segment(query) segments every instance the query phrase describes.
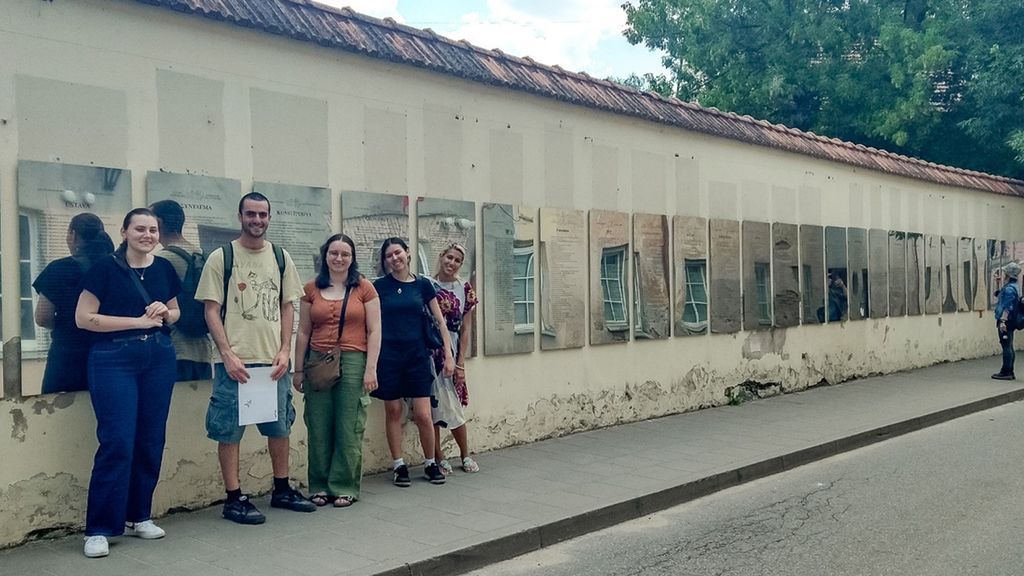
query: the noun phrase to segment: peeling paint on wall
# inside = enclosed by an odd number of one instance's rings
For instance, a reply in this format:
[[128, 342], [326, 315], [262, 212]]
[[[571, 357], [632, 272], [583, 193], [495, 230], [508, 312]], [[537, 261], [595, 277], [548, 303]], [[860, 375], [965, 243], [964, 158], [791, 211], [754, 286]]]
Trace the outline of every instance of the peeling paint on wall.
[[[32, 528], [22, 537], [27, 540], [47, 536], [58, 536], [81, 529], [84, 523], [86, 503], [86, 489], [72, 474], [62, 473], [50, 476], [40, 473], [22, 481], [12, 484], [0, 492], [0, 510], [4, 511], [5, 520], [4, 524], [8, 526], [26, 526]], [[0, 547], [19, 542], [3, 538], [0, 542]]]
[[25, 440], [28, 427], [28, 423], [22, 410], [15, 408], [10, 411], [12, 418], [12, 425], [11, 438], [23, 443]]
[[32, 407], [33, 413], [38, 415], [43, 413], [52, 414], [56, 411], [68, 408], [74, 404], [77, 395], [73, 393], [63, 393], [61, 394], [49, 395], [34, 400]]

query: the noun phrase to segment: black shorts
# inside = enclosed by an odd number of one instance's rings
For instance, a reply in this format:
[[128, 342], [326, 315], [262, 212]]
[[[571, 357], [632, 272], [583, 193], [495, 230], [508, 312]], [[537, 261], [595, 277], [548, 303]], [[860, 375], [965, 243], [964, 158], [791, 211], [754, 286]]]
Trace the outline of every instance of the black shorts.
[[431, 360], [424, 350], [423, 355], [398, 355], [386, 354], [382, 352], [377, 368], [378, 388], [369, 395], [378, 399], [387, 401], [405, 398], [417, 398], [430, 397], [432, 392], [432, 385], [434, 377], [430, 365]]

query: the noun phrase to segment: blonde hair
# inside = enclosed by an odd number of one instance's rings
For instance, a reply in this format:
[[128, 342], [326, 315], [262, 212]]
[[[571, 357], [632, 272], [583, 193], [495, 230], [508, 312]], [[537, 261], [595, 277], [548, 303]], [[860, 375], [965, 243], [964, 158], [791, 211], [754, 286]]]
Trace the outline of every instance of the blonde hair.
[[[467, 256], [467, 250], [461, 243], [454, 241], [447, 243], [438, 256], [437, 268], [435, 272], [435, 279], [441, 272], [442, 261], [445, 255], [451, 250], [455, 250], [462, 254], [463, 258], [463, 264], [465, 263], [465, 259]], [[457, 281], [461, 280], [461, 277], [457, 274], [455, 278]]]

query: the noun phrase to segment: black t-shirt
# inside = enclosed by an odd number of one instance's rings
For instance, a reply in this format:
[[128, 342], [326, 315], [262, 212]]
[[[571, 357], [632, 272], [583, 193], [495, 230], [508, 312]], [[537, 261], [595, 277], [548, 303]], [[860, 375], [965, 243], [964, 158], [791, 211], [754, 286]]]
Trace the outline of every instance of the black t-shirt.
[[382, 332], [382, 349], [395, 351], [393, 347], [409, 347], [413, 350], [420, 350], [425, 356], [427, 349], [423, 337], [423, 306], [436, 297], [436, 291], [431, 282], [422, 276], [417, 276], [413, 282], [402, 282], [395, 280], [390, 273], [374, 281], [374, 286], [380, 299]]
[[[95, 295], [100, 302], [98, 313], [103, 315], [136, 318], [144, 314], [147, 305], [129, 275], [140, 271], [143, 276], [141, 283], [153, 300], [166, 303], [177, 296], [180, 291], [180, 281], [171, 263], [164, 258], [155, 258], [150, 266], [144, 269], [125, 270], [113, 257], [100, 259], [86, 274], [82, 281], [82, 288]], [[149, 331], [140, 329], [101, 333], [94, 333], [94, 339], [98, 341], [140, 334]]]
[[66, 257], [54, 261], [47, 265], [32, 284], [38, 293], [46, 297], [53, 305], [55, 312], [52, 334], [53, 346], [88, 347], [91, 342], [91, 333], [78, 329], [75, 323], [75, 312], [81, 289], [81, 282], [84, 275], [84, 269], [87, 265], [84, 260], [79, 260], [72, 257]]

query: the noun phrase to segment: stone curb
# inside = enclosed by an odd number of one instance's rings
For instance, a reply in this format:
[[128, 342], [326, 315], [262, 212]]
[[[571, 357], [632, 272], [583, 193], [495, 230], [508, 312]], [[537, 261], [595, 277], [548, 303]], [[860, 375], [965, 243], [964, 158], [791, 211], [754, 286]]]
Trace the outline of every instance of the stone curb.
[[948, 408], [767, 459], [593, 510], [423, 560], [375, 573], [374, 576], [439, 576], [465, 573], [599, 530], [632, 520], [754, 480], [772, 475], [836, 455], [998, 406], [1024, 400], [1024, 388]]

